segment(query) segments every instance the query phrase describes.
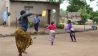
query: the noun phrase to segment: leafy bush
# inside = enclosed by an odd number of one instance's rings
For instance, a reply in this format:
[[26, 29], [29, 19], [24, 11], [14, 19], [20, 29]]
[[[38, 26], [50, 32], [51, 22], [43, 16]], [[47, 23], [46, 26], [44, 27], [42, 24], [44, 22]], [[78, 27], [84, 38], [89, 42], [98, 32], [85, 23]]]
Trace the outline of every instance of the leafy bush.
[[62, 24], [58, 24], [57, 27], [59, 29], [64, 29], [64, 25]]
[[41, 27], [47, 27], [48, 25], [49, 24], [41, 23], [38, 25]]
[[76, 22], [80, 25], [84, 25], [87, 21], [87, 19], [83, 18], [85, 19], [80, 19], [82, 20]]
[[31, 22], [30, 21], [28, 27], [33, 27], [35, 25]]

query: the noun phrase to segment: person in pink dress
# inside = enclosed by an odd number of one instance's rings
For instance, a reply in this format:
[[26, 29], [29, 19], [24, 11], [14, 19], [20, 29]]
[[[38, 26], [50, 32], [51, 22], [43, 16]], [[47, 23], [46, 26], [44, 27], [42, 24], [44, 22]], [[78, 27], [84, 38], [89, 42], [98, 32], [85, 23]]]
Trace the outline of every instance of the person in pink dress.
[[49, 28], [49, 39], [50, 41], [52, 46], [54, 44], [55, 34], [56, 24], [55, 26], [54, 22], [51, 22], [50, 26], [49, 24], [47, 28], [48, 30]]

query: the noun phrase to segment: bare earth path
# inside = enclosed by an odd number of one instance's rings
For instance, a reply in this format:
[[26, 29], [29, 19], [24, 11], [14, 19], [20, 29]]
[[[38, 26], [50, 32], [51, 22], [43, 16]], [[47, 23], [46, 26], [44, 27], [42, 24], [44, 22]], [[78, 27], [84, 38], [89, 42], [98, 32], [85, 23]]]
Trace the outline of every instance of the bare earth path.
[[[77, 42], [71, 42], [68, 34], [67, 33], [65, 34], [58, 34], [56, 37], [55, 43], [54, 46], [51, 46], [48, 40], [48, 35], [41, 35], [35, 36], [38, 38], [34, 39], [33, 45], [29, 47], [26, 51], [28, 52], [27, 54], [23, 54], [23, 56], [98, 56], [98, 31], [90, 31], [88, 32], [80, 32], [76, 34], [77, 38]], [[0, 37], [0, 56], [18, 56], [18, 53], [15, 45], [15, 41], [14, 37], [7, 37], [3, 38], [5, 37]], [[33, 35], [32, 37], [34, 37]]]

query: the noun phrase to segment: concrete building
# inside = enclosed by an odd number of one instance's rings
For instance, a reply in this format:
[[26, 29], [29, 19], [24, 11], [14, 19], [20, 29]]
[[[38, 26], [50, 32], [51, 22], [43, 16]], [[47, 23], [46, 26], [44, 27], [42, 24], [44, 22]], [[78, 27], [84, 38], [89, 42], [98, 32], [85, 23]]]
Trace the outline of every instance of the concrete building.
[[[20, 11], [22, 10], [26, 10], [26, 12], [29, 12], [38, 14], [42, 14], [42, 11], [45, 10], [46, 10], [46, 16], [45, 17], [41, 17], [41, 21], [42, 23], [45, 22], [43, 23], [48, 24], [52, 21], [56, 21], [54, 22], [57, 23], [59, 22], [59, 10], [60, 4], [59, 0], [56, 0], [52, 2], [49, 1], [51, 0], [6, 0], [6, 7], [8, 7], [8, 11], [10, 14], [9, 18], [8, 16], [8, 21], [7, 22], [9, 26], [17, 24], [16, 23], [16, 17], [18, 19], [20, 15]], [[29, 21], [33, 22], [34, 15], [30, 17], [29, 16]]]
[[4, 20], [3, 19], [2, 15], [4, 10], [5, 10], [6, 5], [4, 0], [0, 0], [0, 24], [2, 24]]

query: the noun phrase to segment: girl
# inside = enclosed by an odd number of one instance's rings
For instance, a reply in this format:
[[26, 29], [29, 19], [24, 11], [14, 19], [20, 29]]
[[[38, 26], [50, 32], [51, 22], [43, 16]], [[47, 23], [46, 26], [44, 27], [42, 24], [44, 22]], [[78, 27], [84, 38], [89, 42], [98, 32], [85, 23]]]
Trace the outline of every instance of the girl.
[[55, 31], [56, 27], [54, 23], [55, 22], [51, 22], [51, 24], [46, 28], [50, 30], [49, 35], [49, 39], [51, 43], [51, 45], [53, 45], [55, 37]]
[[75, 32], [73, 27], [72, 26], [71, 20], [68, 20], [67, 29], [68, 30], [69, 30], [70, 35], [72, 42], [76, 42]]

